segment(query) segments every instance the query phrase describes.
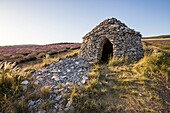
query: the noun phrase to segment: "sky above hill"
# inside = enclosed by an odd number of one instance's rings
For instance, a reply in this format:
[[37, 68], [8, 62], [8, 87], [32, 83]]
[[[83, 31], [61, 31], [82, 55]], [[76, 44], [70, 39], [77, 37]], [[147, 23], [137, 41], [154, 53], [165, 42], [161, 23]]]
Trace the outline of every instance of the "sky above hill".
[[84, 35], [97, 25], [104, 20], [108, 18], [114, 17], [124, 23], [129, 27], [138, 31], [144, 36], [162, 35], [166, 34], [170, 34], [170, 0], [0, 0], [0, 45], [5, 45], [28, 44], [45, 44], [63, 42], [81, 42]]

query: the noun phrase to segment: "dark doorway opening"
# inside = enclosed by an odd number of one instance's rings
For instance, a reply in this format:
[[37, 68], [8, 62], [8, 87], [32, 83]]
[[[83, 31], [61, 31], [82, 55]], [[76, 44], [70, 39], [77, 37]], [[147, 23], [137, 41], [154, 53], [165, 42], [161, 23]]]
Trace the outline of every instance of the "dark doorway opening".
[[101, 60], [101, 61], [106, 62], [111, 58], [113, 57], [113, 46], [111, 42], [107, 39], [103, 47], [102, 55]]

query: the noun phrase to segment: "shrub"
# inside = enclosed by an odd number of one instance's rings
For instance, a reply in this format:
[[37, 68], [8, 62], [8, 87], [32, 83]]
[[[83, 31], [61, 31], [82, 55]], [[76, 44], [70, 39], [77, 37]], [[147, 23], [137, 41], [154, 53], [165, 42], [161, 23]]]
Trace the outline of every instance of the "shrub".
[[12, 55], [10, 54], [3, 54], [4, 57], [10, 57]]
[[18, 61], [18, 63], [23, 63], [36, 60], [37, 58], [34, 56], [28, 56], [30, 57], [26, 57]]
[[71, 47], [70, 50], [73, 50], [80, 49], [80, 47]]
[[17, 55], [12, 56], [9, 58], [15, 58], [13, 59], [22, 58], [25, 56], [21, 54], [19, 54]]
[[38, 58], [42, 58], [46, 56], [46, 54], [44, 53], [39, 53], [37, 57]]
[[0, 57], [0, 61], [6, 60], [5, 59], [5, 57], [1, 56]]

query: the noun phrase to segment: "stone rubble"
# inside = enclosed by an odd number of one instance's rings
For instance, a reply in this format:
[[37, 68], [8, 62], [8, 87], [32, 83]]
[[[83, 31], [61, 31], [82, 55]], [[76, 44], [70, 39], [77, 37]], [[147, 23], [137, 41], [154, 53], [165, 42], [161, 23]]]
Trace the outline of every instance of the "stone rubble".
[[[71, 90], [73, 85], [77, 85], [79, 87], [85, 85], [88, 78], [87, 74], [91, 69], [93, 65], [93, 63], [86, 60], [80, 59], [76, 57], [70, 57], [72, 58], [67, 58], [51, 64], [48, 66], [42, 69], [40, 69], [34, 72], [33, 77], [34, 79], [33, 84], [38, 85], [40, 88], [42, 90], [46, 88], [49, 89], [47, 88], [51, 89], [50, 94], [47, 100], [48, 102], [52, 101], [54, 104], [50, 110], [51, 113], [55, 113], [59, 111], [68, 111], [70, 106], [71, 106], [71, 102], [69, 98], [67, 99], [66, 99], [63, 98], [63, 94], [70, 94], [72, 90]], [[38, 113], [42, 113], [42, 112], [46, 113], [46, 111], [42, 109], [40, 109], [40, 105], [42, 104], [43, 100], [41, 97], [34, 100], [29, 100], [28, 103], [29, 108], [28, 110], [29, 112]], [[23, 85], [25, 85], [29, 84], [27, 80], [25, 80], [24, 82], [23, 80]], [[37, 93], [38, 93], [38, 91], [34, 91]], [[66, 102], [65, 100], [66, 100], [68, 101]]]
[[80, 51], [78, 55], [79, 58], [83, 58], [94, 61], [100, 61], [102, 57], [103, 47], [106, 41], [109, 40], [111, 43], [113, 47], [113, 57], [118, 58], [122, 57], [124, 58], [128, 58], [132, 60], [137, 60], [141, 59], [144, 55], [144, 51], [142, 47], [141, 38], [142, 37], [140, 33], [135, 31], [132, 29], [128, 28], [125, 24], [120, 22], [120, 21], [115, 18], [109, 18], [111, 19], [107, 19], [102, 22], [83, 37], [83, 43], [82, 43]]

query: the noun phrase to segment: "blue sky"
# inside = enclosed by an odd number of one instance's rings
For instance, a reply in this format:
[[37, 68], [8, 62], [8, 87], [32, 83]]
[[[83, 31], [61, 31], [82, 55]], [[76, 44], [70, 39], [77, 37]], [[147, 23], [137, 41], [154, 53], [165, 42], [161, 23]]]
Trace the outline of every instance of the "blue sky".
[[45, 44], [61, 42], [81, 42], [83, 36], [102, 21], [108, 18], [114, 17], [118, 19], [124, 23], [129, 27], [134, 29], [140, 32], [144, 36], [149, 36], [166, 34], [170, 34], [170, 28], [169, 30], [170, 22], [170, 0], [0, 0], [0, 45], [5, 45], [28, 44]]

